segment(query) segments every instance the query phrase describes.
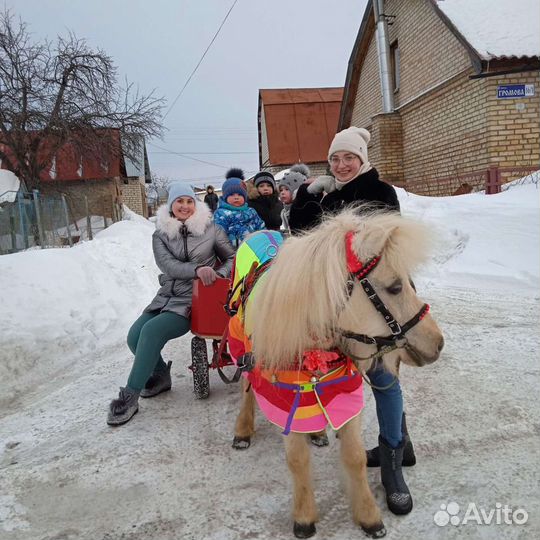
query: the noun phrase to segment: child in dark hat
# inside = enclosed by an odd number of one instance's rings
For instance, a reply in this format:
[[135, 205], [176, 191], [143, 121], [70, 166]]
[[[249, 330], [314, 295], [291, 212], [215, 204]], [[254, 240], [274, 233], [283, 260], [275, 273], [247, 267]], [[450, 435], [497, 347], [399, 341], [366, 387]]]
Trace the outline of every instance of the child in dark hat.
[[244, 175], [242, 170], [237, 168], [232, 168], [226, 174], [226, 180], [223, 184], [222, 189], [222, 195], [219, 200], [218, 207], [214, 214], [214, 220], [216, 224], [223, 228], [234, 248], [237, 249], [240, 244], [248, 234], [255, 231], [264, 229], [265, 225], [255, 210], [249, 207], [247, 203], [247, 191], [244, 182]]
[[207, 192], [204, 198], [204, 201], [208, 206], [213, 213], [217, 209], [218, 201], [218, 197], [214, 191], [214, 187], [212, 185], [208, 185], [206, 190]]
[[273, 176], [270, 172], [261, 171], [254, 176], [253, 183], [256, 189], [255, 196], [248, 200], [248, 205], [255, 210], [264, 222], [267, 229], [272, 230], [279, 230], [281, 225], [281, 212], [284, 206], [280, 201], [276, 192], [276, 184]]

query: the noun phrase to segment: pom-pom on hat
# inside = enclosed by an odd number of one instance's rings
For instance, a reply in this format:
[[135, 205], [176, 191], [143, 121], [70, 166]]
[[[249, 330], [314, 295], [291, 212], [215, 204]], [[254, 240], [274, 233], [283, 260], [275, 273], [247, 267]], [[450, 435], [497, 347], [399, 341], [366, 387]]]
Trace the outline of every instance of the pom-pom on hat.
[[310, 171], [307, 165], [301, 163], [299, 164], [293, 165], [290, 169], [279, 182], [279, 187], [283, 186], [287, 188], [293, 194], [308, 178], [310, 174]]
[[368, 163], [368, 154], [367, 147], [371, 137], [370, 133], [366, 129], [353, 126], [338, 132], [334, 138], [330, 146], [328, 154], [328, 160], [335, 152], [342, 151], [349, 152], [359, 156], [363, 164]]
[[266, 182], [270, 184], [275, 192], [276, 188], [276, 183], [273, 175], [269, 172], [262, 171], [257, 173], [254, 177], [253, 182], [255, 187], [258, 187], [262, 182]]
[[232, 168], [227, 171], [227, 172], [225, 176], [226, 179], [234, 178], [238, 179], [243, 180], [245, 179], [243, 170], [239, 168]]
[[169, 212], [172, 212], [172, 206], [175, 200], [181, 197], [190, 197], [195, 200], [196, 200], [195, 194], [192, 188], [188, 185], [182, 182], [175, 182], [169, 186], [168, 193], [168, 198], [167, 203]]
[[238, 168], [231, 168], [226, 174], [226, 180], [222, 186], [222, 198], [226, 201], [230, 195], [237, 194], [241, 195], [244, 199], [244, 201], [247, 201], [247, 191], [244, 182], [244, 174], [242, 170]]

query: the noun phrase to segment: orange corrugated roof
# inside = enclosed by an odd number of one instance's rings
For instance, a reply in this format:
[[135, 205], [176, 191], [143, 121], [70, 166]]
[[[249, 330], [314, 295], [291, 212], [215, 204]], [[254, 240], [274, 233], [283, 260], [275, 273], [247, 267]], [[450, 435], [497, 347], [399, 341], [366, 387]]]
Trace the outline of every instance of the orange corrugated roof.
[[[299, 162], [313, 163], [326, 161], [328, 148], [337, 130], [343, 92], [343, 88], [309, 88], [305, 89], [262, 89], [259, 93], [259, 109], [264, 108], [265, 121], [268, 144], [270, 165], [288, 165]], [[262, 127], [259, 119], [259, 140], [262, 140], [260, 131]]]

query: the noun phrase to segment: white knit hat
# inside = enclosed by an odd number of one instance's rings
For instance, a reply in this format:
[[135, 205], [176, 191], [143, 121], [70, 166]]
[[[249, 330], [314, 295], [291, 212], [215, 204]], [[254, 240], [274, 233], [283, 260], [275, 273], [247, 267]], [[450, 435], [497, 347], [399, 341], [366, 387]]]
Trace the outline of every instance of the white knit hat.
[[346, 151], [359, 156], [363, 164], [368, 163], [368, 156], [367, 147], [371, 137], [370, 133], [366, 129], [353, 126], [338, 132], [334, 138], [330, 146], [328, 154], [328, 160], [335, 152], [342, 151]]

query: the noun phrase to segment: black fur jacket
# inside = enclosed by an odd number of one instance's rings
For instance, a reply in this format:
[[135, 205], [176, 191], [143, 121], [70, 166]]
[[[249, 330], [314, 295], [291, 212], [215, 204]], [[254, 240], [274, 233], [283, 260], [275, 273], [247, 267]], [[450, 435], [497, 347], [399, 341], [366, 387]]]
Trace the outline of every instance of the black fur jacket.
[[292, 231], [300, 231], [308, 229], [318, 224], [324, 213], [337, 213], [350, 203], [372, 203], [374, 207], [385, 208], [400, 212], [400, 207], [396, 192], [393, 186], [380, 180], [377, 170], [373, 168], [365, 173], [360, 175], [346, 184], [341, 188], [325, 195], [321, 194], [315, 195], [307, 191], [308, 184], [301, 185], [297, 192], [296, 197], [291, 207], [289, 222]]

